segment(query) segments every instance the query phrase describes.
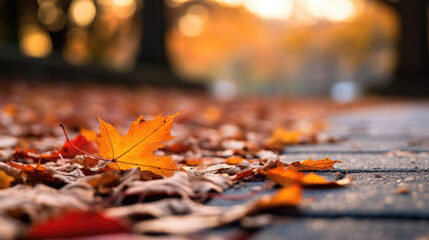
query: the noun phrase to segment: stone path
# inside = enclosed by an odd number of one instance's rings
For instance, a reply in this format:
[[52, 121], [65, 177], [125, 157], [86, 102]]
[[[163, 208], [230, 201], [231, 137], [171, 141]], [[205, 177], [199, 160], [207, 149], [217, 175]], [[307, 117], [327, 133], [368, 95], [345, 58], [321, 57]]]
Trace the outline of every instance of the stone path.
[[[429, 239], [429, 102], [424, 103], [388, 105], [334, 116], [330, 119], [332, 126], [328, 133], [342, 137], [344, 141], [334, 144], [290, 146], [286, 150], [286, 163], [311, 157], [315, 159], [328, 157], [345, 162], [336, 166], [339, 172], [352, 174], [355, 180], [349, 188], [305, 190], [304, 195], [306, 199], [315, 199], [312, 203], [303, 205], [299, 211], [289, 212], [268, 220], [270, 224], [249, 235], [250, 239], [416, 239], [420, 240]], [[252, 182], [246, 187], [228, 190], [225, 194], [243, 194], [251, 191], [252, 187], [263, 185], [259, 182]], [[207, 204], [212, 205], [225, 205], [239, 204], [243, 202], [214, 199]], [[230, 238], [238, 229], [230, 228], [217, 230], [219, 235]], [[329, 178], [336, 178], [332, 170], [319, 173]], [[398, 194], [394, 191], [402, 187], [410, 191], [406, 194]]]

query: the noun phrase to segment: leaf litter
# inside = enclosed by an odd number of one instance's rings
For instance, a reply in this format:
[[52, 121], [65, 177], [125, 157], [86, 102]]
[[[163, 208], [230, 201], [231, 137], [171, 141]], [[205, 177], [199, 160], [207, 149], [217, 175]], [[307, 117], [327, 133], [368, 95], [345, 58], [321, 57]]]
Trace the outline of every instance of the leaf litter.
[[[125, 94], [123, 90], [104, 88], [102, 92], [95, 88], [79, 90], [82, 94], [79, 98], [57, 87], [52, 94], [40, 94], [46, 90], [36, 88], [32, 91], [20, 89], [17, 103], [0, 98], [0, 189], [0, 235], [9, 238], [29, 238], [33, 239], [86, 237], [93, 236], [129, 236], [161, 234], [179, 237], [194, 236], [204, 230], [236, 223], [243, 227], [249, 224], [249, 217], [263, 216], [274, 208], [284, 212], [300, 208], [305, 188], [335, 188], [347, 186], [353, 179], [347, 176], [341, 180], [331, 181], [310, 171], [334, 169], [334, 164], [343, 162], [327, 158], [287, 163], [287, 155], [277, 155], [290, 145], [339, 141], [337, 137], [322, 135], [327, 123], [323, 120], [321, 106], [315, 107], [304, 102], [291, 104], [282, 99], [270, 99], [269, 103], [250, 99], [227, 103], [217, 102], [203, 95], [185, 94], [172, 91], [156, 91], [138, 90]], [[266, 184], [243, 195], [224, 195], [225, 190], [243, 185], [248, 181], [262, 181]], [[228, 207], [210, 206], [205, 204], [213, 198], [243, 202]], [[123, 136], [127, 120], [133, 116], [139, 116], [142, 111], [145, 115], [132, 122], [127, 133]], [[66, 132], [57, 127], [61, 122], [74, 137], [71, 141]], [[97, 114], [109, 120], [112, 124], [99, 118], [98, 125], [95, 118]], [[101, 96], [113, 96], [114, 100], [107, 100]], [[161, 116], [172, 111], [177, 114]], [[154, 105], [142, 103], [156, 101]], [[329, 111], [328, 103], [323, 111]], [[268, 188], [272, 194], [266, 194]], [[93, 104], [84, 105], [85, 101]], [[62, 97], [56, 97], [60, 92]]]

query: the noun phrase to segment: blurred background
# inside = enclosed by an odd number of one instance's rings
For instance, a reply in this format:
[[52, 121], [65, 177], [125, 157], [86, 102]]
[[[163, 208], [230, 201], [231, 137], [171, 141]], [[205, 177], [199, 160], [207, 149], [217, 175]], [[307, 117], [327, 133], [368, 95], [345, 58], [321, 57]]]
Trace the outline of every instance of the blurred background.
[[402, 95], [429, 96], [428, 25], [428, 1], [423, 0], [89, 0], [0, 0], [0, 81], [7, 82], [19, 80], [34, 81], [45, 80], [79, 82], [104, 82], [206, 88], [218, 99], [225, 100], [248, 94], [277, 95], [331, 96], [337, 102], [348, 102], [365, 93], [378, 93]]

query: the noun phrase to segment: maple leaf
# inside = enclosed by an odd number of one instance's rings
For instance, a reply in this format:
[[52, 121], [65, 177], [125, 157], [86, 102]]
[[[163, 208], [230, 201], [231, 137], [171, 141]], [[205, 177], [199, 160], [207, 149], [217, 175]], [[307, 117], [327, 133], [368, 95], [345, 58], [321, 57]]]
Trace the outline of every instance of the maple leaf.
[[297, 170], [323, 170], [334, 169], [333, 165], [336, 163], [344, 163], [341, 161], [335, 160], [331, 160], [327, 157], [328, 158], [316, 160], [312, 160], [312, 158], [310, 158], [306, 160], [301, 162], [299, 161], [291, 163], [292, 166], [296, 167]]
[[97, 136], [97, 142], [99, 153], [102, 157], [112, 161], [106, 166], [111, 169], [119, 169], [124, 170], [138, 166], [143, 171], [150, 171], [156, 174], [169, 177], [178, 169], [171, 157], [164, 157], [153, 155], [154, 151], [165, 146], [167, 141], [174, 138], [170, 133], [172, 127], [174, 118], [182, 112], [178, 112], [172, 116], [165, 116], [159, 115], [153, 119], [148, 121], [143, 120], [143, 116], [140, 116], [137, 120], [132, 122], [127, 134], [122, 137], [112, 125], [104, 121], [99, 116], [100, 125], [99, 130], [100, 132]]

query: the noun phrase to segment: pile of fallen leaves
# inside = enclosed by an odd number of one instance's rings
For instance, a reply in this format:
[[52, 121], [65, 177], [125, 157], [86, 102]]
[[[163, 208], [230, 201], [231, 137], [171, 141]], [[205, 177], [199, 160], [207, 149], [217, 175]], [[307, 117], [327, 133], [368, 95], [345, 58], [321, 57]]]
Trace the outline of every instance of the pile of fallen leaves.
[[[312, 171], [333, 169], [334, 164], [341, 161], [328, 159], [308, 160], [286, 163], [283, 155], [278, 155], [287, 145], [316, 143], [337, 140], [321, 133], [327, 126], [321, 115], [322, 103], [316, 107], [299, 102], [287, 105], [287, 100], [275, 99], [262, 103], [254, 99], [223, 103], [198, 94], [194, 95], [165, 91], [155, 93], [144, 89], [131, 91], [104, 88], [102, 93], [92, 88], [73, 89], [80, 92], [80, 101], [74, 102], [75, 94], [60, 87], [47, 89], [56, 94], [61, 93], [61, 98], [43, 94], [43, 90], [16, 86], [0, 99], [0, 189], [0, 235], [4, 238], [65, 238], [101, 235], [105, 237], [156, 234], [186, 236], [208, 229], [235, 223], [242, 225], [250, 218], [274, 209], [288, 210], [300, 208], [303, 188], [332, 188], [346, 186], [352, 179], [347, 177], [334, 181], [329, 181]], [[247, 181], [265, 181], [265, 185], [247, 195], [233, 196], [223, 194], [224, 190]], [[247, 200], [244, 204], [227, 207], [208, 206], [203, 204], [213, 198], [221, 198], [233, 200]], [[144, 112], [146, 117], [141, 116], [130, 124], [127, 134], [123, 134], [125, 118], [138, 111]], [[275, 189], [274, 194], [260, 195], [265, 189]], [[159, 113], [184, 110], [170, 116]], [[93, 127], [98, 113], [98, 131]], [[58, 123], [63, 123], [68, 130], [59, 128]], [[115, 127], [101, 118], [106, 116]], [[75, 136], [69, 140], [67, 132]]]

